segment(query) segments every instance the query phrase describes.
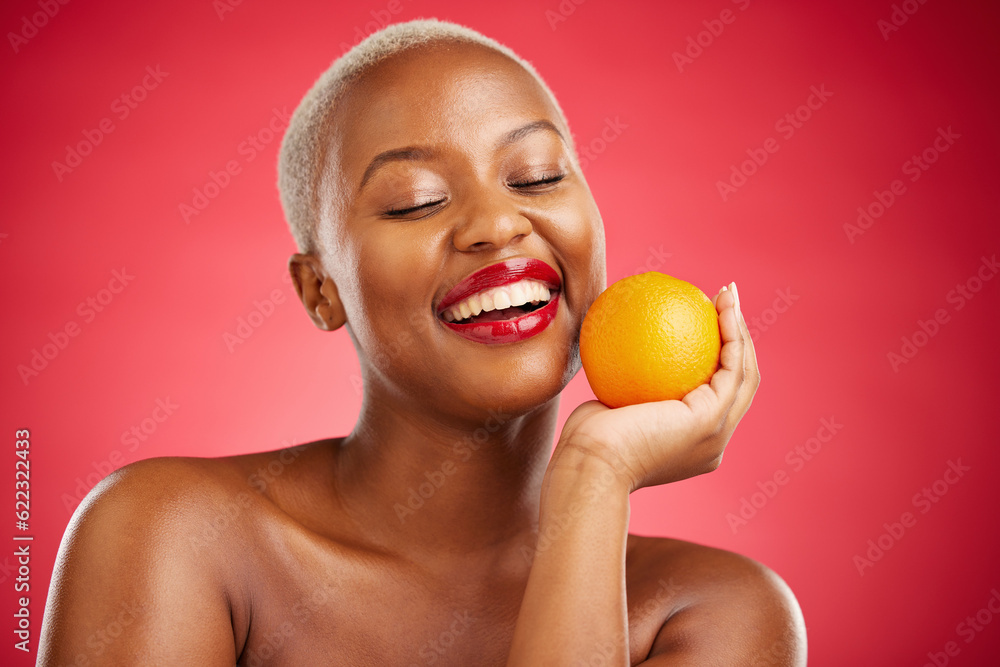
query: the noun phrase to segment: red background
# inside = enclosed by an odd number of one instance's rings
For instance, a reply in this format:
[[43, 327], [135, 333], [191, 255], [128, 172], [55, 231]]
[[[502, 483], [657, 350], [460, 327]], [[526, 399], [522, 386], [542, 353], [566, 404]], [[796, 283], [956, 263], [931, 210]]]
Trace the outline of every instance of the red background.
[[[959, 650], [949, 665], [992, 665], [1000, 653], [1000, 617], [969, 637], [956, 626], [984, 607], [1000, 580], [996, 488], [990, 478], [998, 463], [995, 424], [999, 279], [985, 280], [959, 310], [953, 288], [968, 282], [998, 249], [997, 5], [984, 1], [905, 3], [915, 13], [886, 39], [877, 24], [893, 14], [892, 2], [609, 2], [534, 2], [470, 3], [424, 0], [348, 2], [243, 2], [222, 15], [208, 2], [69, 2], [25, 43], [2, 46], [4, 105], [0, 255], [3, 294], [1, 496], [13, 506], [14, 430], [31, 428], [31, 659], [12, 649], [14, 547], [0, 549], [0, 662], [32, 664], [51, 568], [77, 492], [120, 463], [161, 455], [215, 456], [264, 450], [350, 431], [360, 403], [358, 364], [345, 332], [322, 336], [296, 304], [284, 267], [294, 249], [275, 190], [277, 137], [249, 162], [240, 143], [267, 126], [274, 108], [292, 110], [322, 69], [380, 21], [432, 16], [464, 23], [507, 44], [535, 64], [560, 99], [579, 144], [593, 147], [586, 173], [607, 228], [609, 280], [651, 267], [690, 280], [710, 293], [737, 280], [747, 319], [760, 318], [755, 336], [763, 383], [718, 472], [633, 494], [632, 532], [693, 540], [748, 554], [781, 573], [799, 598], [807, 622], [811, 665], [922, 665], [953, 640]], [[772, 136], [780, 148], [724, 201], [716, 184]], [[51, 166], [106, 117], [115, 127], [61, 182]], [[242, 170], [187, 224], [178, 209], [233, 159]], [[897, 178], [907, 188], [853, 243], [844, 228]], [[228, 350], [224, 336], [276, 289], [284, 298], [246, 341]], [[854, 559], [908, 510], [916, 520], [861, 576]], [[915, 183], [902, 168], [948, 127], [960, 136]], [[142, 82], [147, 65], [168, 74], [124, 120], [111, 102]], [[774, 124], [808, 100], [811, 86], [824, 86], [831, 96], [788, 138]], [[77, 305], [98, 295], [122, 267], [135, 278], [90, 322]], [[35, 377], [18, 373], [71, 320], [81, 328]], [[912, 497], [942, 478], [950, 459], [970, 468], [935, 504], [916, 506]], [[121, 435], [152, 416], [159, 398], [179, 406], [131, 452]], [[786, 455], [818, 434], [824, 418], [843, 425], [799, 470]], [[3, 33], [22, 31], [38, 1], [17, 0], [0, 9]], [[934, 336], [916, 336], [916, 354], [894, 368], [889, 359], [940, 309], [945, 310]], [[708, 27], [723, 28], [680, 72], [673, 56]], [[563, 415], [591, 395], [582, 372], [564, 393]], [[761, 505], [743, 526], [729, 524], [745, 500]], [[711, 24], [725, 8], [736, 18], [729, 24]], [[779, 470], [788, 474], [783, 486], [767, 485]], [[1, 533], [16, 534], [9, 513]], [[670, 255], [661, 266], [649, 248]]]

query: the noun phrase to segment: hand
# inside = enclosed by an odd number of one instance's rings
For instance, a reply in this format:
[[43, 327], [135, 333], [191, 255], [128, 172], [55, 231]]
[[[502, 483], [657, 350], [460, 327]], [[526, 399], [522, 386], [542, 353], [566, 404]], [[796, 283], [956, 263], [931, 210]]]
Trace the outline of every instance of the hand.
[[556, 468], [573, 456], [593, 456], [608, 462], [623, 479], [630, 492], [642, 487], [661, 485], [713, 471], [720, 465], [725, 447], [737, 425], [749, 408], [760, 380], [752, 339], [739, 308], [738, 290], [733, 282], [728, 289], [724, 287], [712, 300], [718, 312], [722, 339], [720, 366], [709, 382], [694, 389], [681, 399], [638, 404], [612, 409], [595, 400], [583, 403], [568, 417], [548, 469]]

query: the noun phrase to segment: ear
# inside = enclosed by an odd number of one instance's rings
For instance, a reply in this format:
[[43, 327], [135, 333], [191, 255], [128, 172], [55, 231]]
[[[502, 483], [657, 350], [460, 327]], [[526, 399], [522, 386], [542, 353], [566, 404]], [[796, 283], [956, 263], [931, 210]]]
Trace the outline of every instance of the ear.
[[288, 267], [297, 293], [314, 324], [321, 330], [332, 331], [344, 325], [348, 320], [333, 279], [326, 274], [317, 255], [296, 253], [290, 257]]

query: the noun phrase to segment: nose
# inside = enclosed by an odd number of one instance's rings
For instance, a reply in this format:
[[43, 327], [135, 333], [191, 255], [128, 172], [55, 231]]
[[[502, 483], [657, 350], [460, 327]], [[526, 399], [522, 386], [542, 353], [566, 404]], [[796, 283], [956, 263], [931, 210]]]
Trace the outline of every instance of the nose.
[[453, 244], [459, 251], [474, 251], [503, 248], [517, 238], [526, 236], [532, 233], [533, 227], [529, 219], [522, 214], [507, 195], [499, 193], [479, 192], [464, 210], [462, 218], [456, 227], [453, 236]]

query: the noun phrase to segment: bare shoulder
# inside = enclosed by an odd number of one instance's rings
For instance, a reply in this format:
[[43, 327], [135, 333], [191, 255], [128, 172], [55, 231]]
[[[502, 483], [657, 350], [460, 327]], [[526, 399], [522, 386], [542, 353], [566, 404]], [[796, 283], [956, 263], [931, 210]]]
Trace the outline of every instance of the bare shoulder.
[[806, 664], [806, 631], [801, 609], [790, 588], [773, 570], [755, 560], [729, 551], [678, 540], [629, 534], [627, 562], [630, 617], [635, 603], [637, 613], [655, 608], [659, 613], [657, 629], [645, 665], [670, 665], [694, 661], [700, 664], [799, 666]]
[[255, 500], [252, 490], [241, 478], [240, 471], [230, 460], [192, 457], [158, 457], [131, 463], [110, 474], [91, 491], [74, 514], [67, 529], [67, 539], [100, 531], [104, 538], [123, 543], [140, 538], [160, 542], [162, 547], [182, 558], [187, 550], [193, 556], [204, 557], [207, 537], [219, 537], [219, 527], [235, 517], [237, 507], [249, 507]]
[[[204, 665], [233, 664], [236, 655], [234, 624], [242, 611], [231, 603], [236, 596], [223, 554], [232, 541], [215, 530], [215, 540], [206, 538], [205, 526], [211, 527], [229, 506], [240, 507], [239, 476], [232, 466], [219, 459], [165, 457], [134, 462], [110, 474], [92, 490], [76, 510], [66, 530], [56, 560], [40, 640], [39, 665], [108, 661], [117, 664], [158, 664], [191, 658]], [[244, 505], [253, 503], [253, 495], [244, 491]], [[170, 637], [186, 637], [185, 642], [168, 641]]]

